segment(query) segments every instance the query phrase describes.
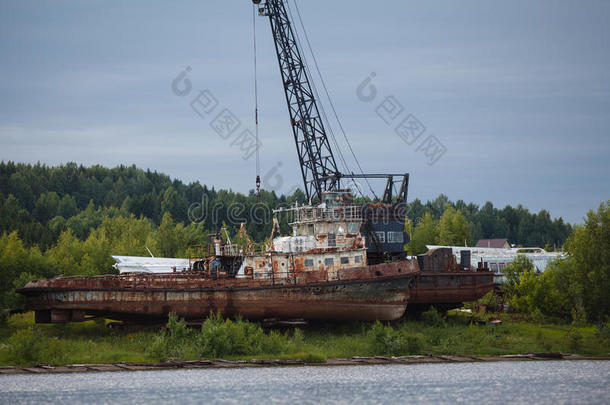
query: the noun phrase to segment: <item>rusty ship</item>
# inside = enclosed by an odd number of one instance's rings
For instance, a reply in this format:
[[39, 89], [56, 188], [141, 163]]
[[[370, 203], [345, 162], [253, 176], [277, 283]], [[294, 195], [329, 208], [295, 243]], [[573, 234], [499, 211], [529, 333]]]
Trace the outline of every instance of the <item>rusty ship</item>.
[[[482, 297], [493, 288], [493, 274], [482, 266], [477, 269], [456, 265], [454, 256], [443, 251], [433, 251], [416, 258], [405, 256], [404, 246], [410, 239], [404, 230], [409, 174], [356, 174], [348, 168], [342, 173], [339, 169], [327, 135], [325, 116], [316, 95], [285, 0], [253, 0], [255, 11], [269, 20], [303, 181], [307, 204], [275, 212], [292, 215], [292, 236], [271, 237], [267, 246], [257, 252], [247, 247], [239, 247], [219, 237], [215, 239], [211, 254], [189, 260], [188, 265], [162, 274], [125, 274], [94, 277], [61, 277], [31, 282], [18, 292], [26, 296], [28, 308], [36, 311], [36, 322], [72, 322], [98, 317], [137, 322], [164, 319], [172, 312], [188, 320], [201, 320], [214, 311], [228, 317], [239, 316], [248, 319], [283, 319], [396, 320], [404, 314], [408, 304], [423, 307], [431, 305], [448, 308]], [[359, 189], [357, 179], [387, 179], [383, 196], [374, 203], [355, 204], [351, 189]], [[260, 190], [261, 180], [257, 163], [256, 189]], [[257, 162], [260, 144], [257, 136], [255, 140]], [[258, 132], [258, 103], [254, 116]], [[274, 218], [274, 230], [279, 227]]]
[[49, 280], [34, 281], [17, 291], [27, 297], [28, 308], [35, 311], [37, 323], [75, 322], [100, 317], [133, 322], [154, 321], [166, 318], [170, 312], [190, 321], [202, 320], [212, 313], [219, 313], [224, 316], [260, 320], [270, 319], [339, 320], [395, 320], [403, 316], [409, 299], [410, 288], [419, 272], [419, 263], [415, 259], [368, 265], [364, 238], [359, 231], [362, 223], [361, 209], [351, 204], [351, 194], [348, 190], [323, 192], [323, 201], [315, 206], [298, 206], [285, 210], [294, 214], [293, 235], [273, 238], [264, 252], [256, 253], [217, 238], [213, 246], [214, 255], [190, 260], [189, 269], [176, 269], [171, 273], [152, 274], [134, 273], [94, 277], [60, 277]]
[[360, 231], [363, 221], [362, 208], [354, 205], [350, 190], [323, 192], [322, 203], [315, 206], [303, 205], [275, 211], [292, 215], [292, 235], [272, 238], [279, 221], [275, 218], [271, 238], [264, 251], [256, 253], [243, 227], [245, 245], [234, 244], [217, 236], [211, 245], [213, 255], [189, 260], [188, 268], [172, 268], [171, 272], [151, 273], [133, 273], [93, 277], [59, 277], [54, 279], [34, 281], [17, 291], [27, 297], [28, 308], [35, 311], [36, 322], [43, 323], [77, 322], [100, 317], [130, 322], [159, 322], [172, 312], [191, 322], [200, 322], [212, 313], [255, 320], [375, 320], [392, 321], [402, 317], [410, 300], [414, 301], [415, 308], [433, 305], [445, 309], [460, 306], [462, 302], [478, 299], [493, 288], [493, 274], [481, 265], [475, 270], [457, 263], [450, 249], [435, 249], [415, 258], [407, 258], [374, 264], [369, 263], [365, 238]]

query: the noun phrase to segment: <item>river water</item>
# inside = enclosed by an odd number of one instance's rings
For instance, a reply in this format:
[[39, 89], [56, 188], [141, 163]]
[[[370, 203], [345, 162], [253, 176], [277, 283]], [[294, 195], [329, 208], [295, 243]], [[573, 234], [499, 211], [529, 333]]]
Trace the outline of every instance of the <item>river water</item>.
[[292, 403], [299, 404], [420, 403], [451, 404], [457, 403], [564, 404], [610, 404], [610, 361], [546, 361], [542, 362], [514, 362], [328, 367], [301, 367], [187, 370], [39, 375], [14, 375], [0, 376], [0, 404], [40, 403], [67, 404], [118, 403], [131, 405], [165, 403], [196, 404], [219, 403], [233, 404], [254, 403]]

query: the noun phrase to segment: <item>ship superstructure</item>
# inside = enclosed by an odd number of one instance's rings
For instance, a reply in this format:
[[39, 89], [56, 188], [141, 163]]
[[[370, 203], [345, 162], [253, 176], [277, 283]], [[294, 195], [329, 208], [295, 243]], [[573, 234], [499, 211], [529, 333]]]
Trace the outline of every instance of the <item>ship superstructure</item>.
[[260, 255], [254, 254], [246, 255], [239, 276], [253, 275], [255, 279], [266, 278], [286, 278], [295, 280], [309, 272], [324, 272], [327, 280], [337, 280], [339, 270], [367, 265], [365, 238], [359, 233], [363, 221], [360, 207], [353, 205], [353, 197], [349, 190], [323, 192], [321, 204], [313, 206], [298, 206], [274, 211], [276, 215], [287, 215], [291, 216], [292, 235], [274, 238], [266, 253]]

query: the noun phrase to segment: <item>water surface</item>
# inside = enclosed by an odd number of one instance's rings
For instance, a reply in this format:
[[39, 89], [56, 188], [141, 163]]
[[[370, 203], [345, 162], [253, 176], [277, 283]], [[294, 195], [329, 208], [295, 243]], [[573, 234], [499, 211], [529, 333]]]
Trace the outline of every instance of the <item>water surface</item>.
[[181, 370], [130, 372], [0, 376], [0, 404], [63, 403], [67, 404], [98, 403], [146, 404], [161, 403], [221, 403], [232, 404], [255, 403], [355, 404], [360, 403], [424, 403], [447, 404], [461, 403], [560, 404], [610, 404], [610, 361], [545, 361], [541, 362], [517, 362], [327, 367], [301, 367]]

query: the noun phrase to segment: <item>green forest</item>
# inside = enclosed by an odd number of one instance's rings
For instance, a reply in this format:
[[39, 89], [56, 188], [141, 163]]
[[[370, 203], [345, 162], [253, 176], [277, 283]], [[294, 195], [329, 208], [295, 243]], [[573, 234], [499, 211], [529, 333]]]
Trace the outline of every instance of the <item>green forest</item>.
[[[289, 196], [279, 196], [272, 192], [262, 191], [258, 197], [253, 190], [247, 195], [227, 190], [216, 190], [198, 182], [187, 184], [163, 174], [130, 166], [108, 168], [101, 166], [86, 167], [72, 163], [55, 167], [8, 162], [0, 162], [0, 307], [20, 307], [20, 298], [13, 290], [33, 278], [80, 274], [87, 275], [113, 273], [111, 254], [146, 256], [148, 247], [156, 257], [185, 257], [189, 246], [208, 243], [209, 235], [226, 226], [232, 238], [236, 235], [241, 223], [246, 222], [249, 236], [256, 242], [262, 242], [271, 232], [272, 210], [280, 206], [305, 202], [305, 194], [299, 190]], [[434, 200], [425, 202], [416, 199], [408, 203], [406, 228], [414, 241], [407, 247], [413, 253], [423, 253], [426, 244], [471, 244], [480, 238], [507, 237], [512, 243], [525, 246], [542, 246], [550, 249], [562, 247], [572, 231], [572, 226], [561, 219], [553, 219], [548, 211], [532, 213], [522, 206], [497, 208], [490, 202], [480, 206], [462, 201], [452, 202], [443, 194]], [[287, 230], [285, 218], [281, 224]]]
[[[261, 241], [270, 231], [269, 211], [283, 204], [305, 203], [305, 194], [299, 190], [289, 196], [278, 196], [272, 192], [262, 191], [260, 197], [252, 191], [247, 195], [227, 190], [216, 190], [198, 182], [187, 184], [163, 174], [139, 169], [134, 166], [120, 166], [112, 169], [101, 166], [86, 167], [71, 163], [56, 167], [5, 162], [0, 162], [0, 234], [18, 231], [19, 237], [27, 247], [37, 246], [44, 251], [54, 246], [64, 231], [69, 230], [80, 240], [84, 240], [107, 218], [127, 217], [146, 218], [154, 228], [160, 226], [166, 213], [170, 214], [174, 222], [187, 225], [197, 221], [198, 229], [212, 232], [223, 223], [235, 232], [243, 221], [248, 223], [248, 232], [254, 240]], [[561, 247], [573, 229], [562, 218], [552, 219], [548, 210], [532, 213], [522, 206], [497, 208], [489, 201], [482, 206], [462, 201], [452, 202], [442, 193], [437, 199], [424, 203], [418, 199], [408, 203], [407, 214], [412, 225], [418, 225], [427, 213], [428, 220], [439, 221], [448, 208], [460, 213], [466, 221], [467, 240], [471, 242], [483, 238], [507, 238], [513, 243], [525, 246], [550, 246]]]

